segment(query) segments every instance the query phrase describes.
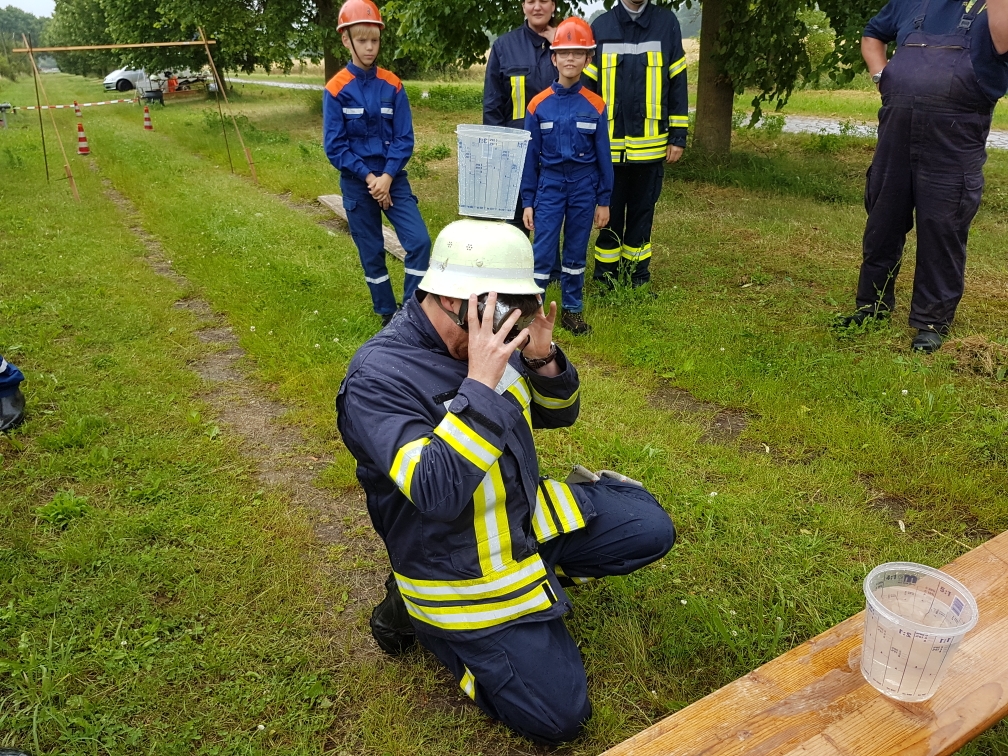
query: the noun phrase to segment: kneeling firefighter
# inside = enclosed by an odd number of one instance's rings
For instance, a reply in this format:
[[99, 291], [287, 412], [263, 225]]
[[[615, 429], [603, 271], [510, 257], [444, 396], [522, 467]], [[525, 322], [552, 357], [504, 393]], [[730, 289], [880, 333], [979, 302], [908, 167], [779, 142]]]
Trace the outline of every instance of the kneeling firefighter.
[[543, 311], [530, 243], [520, 231], [506, 224], [464, 220], [449, 224], [436, 239], [431, 264], [416, 293], [383, 331], [364, 344], [351, 361], [337, 398], [338, 429], [358, 464], [356, 474], [366, 493], [371, 521], [386, 545], [392, 566], [387, 597], [372, 613], [372, 631], [382, 649], [397, 654], [418, 640], [449, 669], [465, 693], [487, 714], [536, 742], [554, 744], [575, 738], [591, 714], [584, 668], [577, 647], [561, 619], [572, 607], [563, 586], [609, 575], [627, 574], [666, 555], [676, 536], [670, 517], [641, 485], [615, 473], [593, 474], [578, 466], [565, 483], [540, 475], [532, 430], [572, 426], [579, 413], [579, 380], [575, 368], [552, 340], [557, 304]]

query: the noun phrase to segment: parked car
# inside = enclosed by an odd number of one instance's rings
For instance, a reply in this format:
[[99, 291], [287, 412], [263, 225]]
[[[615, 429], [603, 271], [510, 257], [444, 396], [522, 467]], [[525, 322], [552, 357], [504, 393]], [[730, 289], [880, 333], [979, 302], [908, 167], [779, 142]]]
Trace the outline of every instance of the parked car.
[[132, 90], [136, 88], [146, 89], [150, 89], [150, 81], [143, 69], [135, 69], [128, 67], [124, 67], [111, 72], [104, 80], [104, 89], [124, 92]]

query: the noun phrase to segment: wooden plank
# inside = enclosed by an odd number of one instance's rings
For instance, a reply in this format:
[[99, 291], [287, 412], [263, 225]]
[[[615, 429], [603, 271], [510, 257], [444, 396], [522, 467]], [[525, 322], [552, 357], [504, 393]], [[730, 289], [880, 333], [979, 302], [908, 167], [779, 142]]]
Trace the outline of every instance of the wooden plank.
[[979, 623], [964, 639], [934, 697], [923, 703], [904, 703], [884, 697], [864, 680], [860, 671], [860, 650], [864, 611], [843, 622], [605, 752], [605, 756], [855, 756], [899, 754], [907, 756], [938, 756], [951, 753], [1008, 714], [1008, 531], [955, 560], [943, 569], [968, 587], [979, 604]]
[[[34, 47], [30, 49], [33, 53], [95, 50], [106, 50], [132, 48], [145, 48], [191, 46], [203, 46], [203, 41], [184, 41], [180, 42], [134, 43], [102, 45]], [[29, 48], [16, 48], [11, 52], [20, 53], [29, 53]], [[207, 44], [216, 45], [216, 40], [208, 40]]]
[[[383, 224], [382, 229], [386, 251], [401, 261], [405, 262], [405, 251], [398, 239], [394, 230], [384, 225]], [[346, 220], [346, 212], [344, 208], [341, 195], [331, 194], [333, 195], [323, 195], [318, 197], [319, 202], [328, 207], [340, 217]]]

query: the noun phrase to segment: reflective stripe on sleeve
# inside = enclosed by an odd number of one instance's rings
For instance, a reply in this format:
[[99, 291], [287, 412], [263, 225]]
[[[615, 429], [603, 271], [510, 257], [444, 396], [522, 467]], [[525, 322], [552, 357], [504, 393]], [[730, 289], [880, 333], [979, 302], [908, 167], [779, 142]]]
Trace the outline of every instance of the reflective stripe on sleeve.
[[547, 478], [540, 482], [540, 488], [553, 504], [561, 520], [560, 525], [565, 534], [584, 527], [585, 523], [579, 507], [569, 486], [563, 482]]
[[598, 67], [594, 63], [590, 63], [583, 71], [584, 74], [594, 81], [598, 81]]
[[687, 115], [669, 115], [669, 128], [688, 128], [689, 123], [689, 119]]
[[500, 455], [501, 451], [481, 437], [478, 433], [468, 426], [453, 413], [449, 412], [434, 430], [434, 434], [445, 441], [456, 451], [475, 466], [484, 472], [488, 471]]
[[673, 62], [669, 67], [669, 77], [673, 78], [687, 69], [687, 64], [685, 55], [678, 60]]
[[475, 678], [469, 668], [464, 666], [464, 674], [459, 684], [464, 693], [472, 700], [475, 701]]
[[526, 107], [526, 80], [525, 76], [510, 76], [512, 107], [512, 120], [520, 120], [524, 119]]
[[550, 511], [540, 486], [537, 490], [537, 496], [536, 507], [533, 516], [532, 523], [534, 535], [539, 543], [544, 543], [556, 537], [561, 533], [561, 529], [554, 519]]
[[[548, 409], [563, 409], [571, 406], [577, 401], [579, 394], [579, 386], [568, 398], [560, 398], [550, 397], [540, 394], [533, 386], [532, 391], [532, 399], [535, 404]], [[618, 260], [620, 255], [620, 250], [615, 250], [615, 259]]]
[[425, 437], [403, 445], [397, 452], [390, 472], [390, 476], [406, 497], [412, 501], [411, 492], [411, 483], [416, 466], [420, 459], [424, 447], [430, 443], [430, 439]]
[[342, 112], [346, 115], [361, 115], [365, 112], [363, 107], [355, 108], [351, 108], [343, 107]]

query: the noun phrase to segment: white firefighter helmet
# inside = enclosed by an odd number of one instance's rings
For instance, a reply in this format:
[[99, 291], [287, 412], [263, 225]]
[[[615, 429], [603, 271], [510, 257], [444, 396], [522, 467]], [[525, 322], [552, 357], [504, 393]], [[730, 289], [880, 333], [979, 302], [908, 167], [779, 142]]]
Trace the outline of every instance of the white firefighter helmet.
[[543, 290], [534, 279], [534, 260], [532, 247], [528, 239], [520, 230], [506, 223], [465, 219], [450, 224], [441, 231], [434, 244], [428, 269], [419, 285], [420, 289], [429, 293], [466, 300], [472, 294], [479, 295], [493, 291], [502, 294], [541, 294]]

